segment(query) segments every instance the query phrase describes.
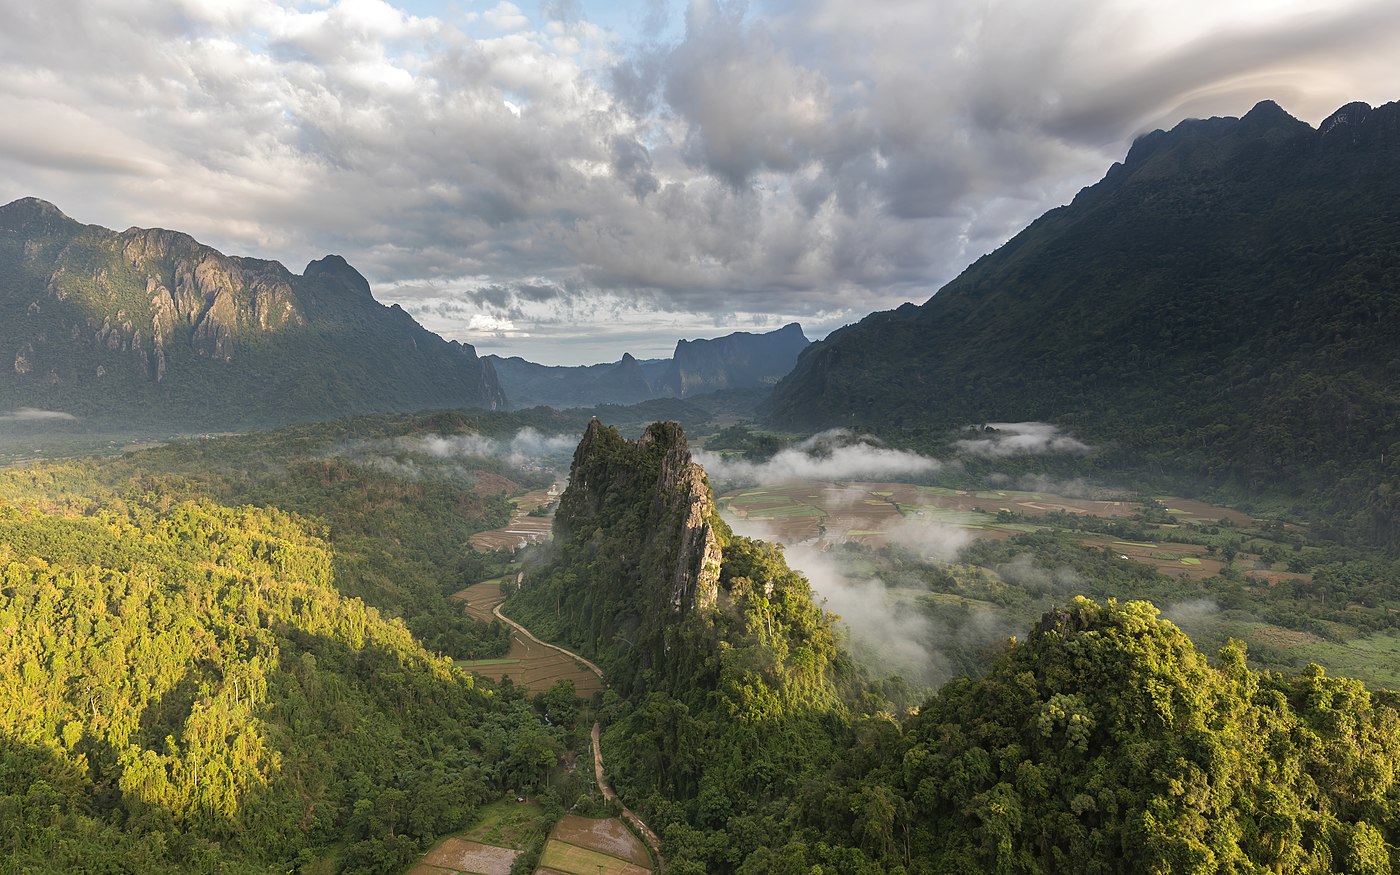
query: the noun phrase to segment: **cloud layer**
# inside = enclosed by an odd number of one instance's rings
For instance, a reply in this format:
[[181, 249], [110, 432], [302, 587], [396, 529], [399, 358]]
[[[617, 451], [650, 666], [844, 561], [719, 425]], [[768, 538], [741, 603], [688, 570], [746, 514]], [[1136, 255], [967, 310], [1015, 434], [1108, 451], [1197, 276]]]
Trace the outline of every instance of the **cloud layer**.
[[11, 411], [0, 413], [0, 422], [45, 423], [78, 421], [78, 417], [65, 412], [28, 407], [23, 407]]
[[1102, 173], [1137, 134], [1194, 115], [1239, 114], [1266, 97], [1313, 123], [1353, 98], [1379, 104], [1400, 95], [1400, 70], [1389, 58], [1400, 37], [1400, 6], [1385, 0], [1319, 5], [1298, 0], [1145, 4], [1116, 0], [954, 2], [825, 0], [632, 2], [625, 17], [609, 13], [616, 3], [413, 2], [414, 15], [380, 0], [131, 0], [0, 3], [0, 202], [29, 194], [47, 198], [84, 222], [177, 227], [229, 252], [282, 259], [295, 269], [330, 250], [344, 254], [371, 279], [380, 298], [399, 302], [435, 331], [547, 362], [605, 358], [593, 338], [606, 336], [642, 355], [666, 352], [677, 338], [801, 321], [817, 336], [870, 310], [925, 298], [968, 263]]
[[977, 437], [955, 441], [954, 446], [961, 453], [974, 456], [998, 458], [1020, 455], [1039, 455], [1051, 453], [1085, 453], [1091, 450], [1089, 446], [1063, 432], [1055, 425], [1039, 422], [1019, 422], [1015, 423], [990, 423], [981, 429], [971, 429]]
[[874, 438], [842, 429], [833, 429], [815, 435], [780, 451], [767, 461], [759, 463], [725, 457], [702, 449], [695, 452], [694, 457], [712, 478], [728, 482], [772, 484], [798, 480], [843, 480], [859, 478], [890, 478], [928, 473], [940, 469], [942, 462], [912, 452], [880, 446]]

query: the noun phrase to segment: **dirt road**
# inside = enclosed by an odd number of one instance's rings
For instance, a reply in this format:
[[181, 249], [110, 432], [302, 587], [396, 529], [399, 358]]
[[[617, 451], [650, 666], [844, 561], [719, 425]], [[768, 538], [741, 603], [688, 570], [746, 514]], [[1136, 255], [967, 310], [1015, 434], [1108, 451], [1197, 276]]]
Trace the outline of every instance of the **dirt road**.
[[[603, 675], [602, 669], [593, 662], [567, 649], [540, 639], [523, 626], [507, 617], [501, 612], [501, 607], [498, 603], [492, 611], [495, 617], [532, 641], [565, 655], [584, 665], [601, 679]], [[657, 874], [664, 872], [664, 862], [660, 849], [661, 845], [659, 837], [633, 812], [624, 805], [622, 809], [622, 817], [635, 827], [649, 846], [657, 862]], [[601, 731], [600, 724], [595, 722], [592, 728], [595, 774], [596, 781], [605, 799], [612, 801], [618, 798], [605, 777], [600, 737]]]

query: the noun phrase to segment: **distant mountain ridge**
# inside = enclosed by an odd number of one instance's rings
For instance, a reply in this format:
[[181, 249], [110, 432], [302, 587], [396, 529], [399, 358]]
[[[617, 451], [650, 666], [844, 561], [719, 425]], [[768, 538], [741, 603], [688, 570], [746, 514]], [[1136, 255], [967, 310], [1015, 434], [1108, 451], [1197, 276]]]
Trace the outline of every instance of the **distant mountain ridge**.
[[178, 231], [132, 228], [122, 233], [76, 222], [47, 202], [27, 197], [0, 207], [0, 410], [29, 406], [118, 422], [198, 428], [245, 427], [369, 412], [407, 411], [432, 407], [501, 408], [507, 401], [490, 362], [482, 361], [470, 345], [446, 341], [420, 326], [398, 306], [383, 306], [373, 299], [367, 280], [335, 254], [309, 264], [300, 277], [276, 262], [227, 256]]
[[628, 405], [656, 398], [683, 398], [726, 389], [748, 389], [775, 385], [793, 366], [802, 350], [810, 343], [798, 323], [790, 323], [777, 330], [759, 334], [738, 331], [716, 339], [679, 340], [672, 359], [636, 360], [629, 352], [618, 362], [584, 366], [544, 366], [516, 357], [484, 356], [492, 363], [514, 407], [544, 405], [561, 408], [614, 404]]
[[[1194, 119], [1138, 139], [1125, 159], [1066, 206], [1049, 211], [996, 251], [980, 259], [925, 303], [874, 314], [809, 347], [775, 391], [772, 415], [778, 422], [815, 428], [856, 423], [918, 435], [945, 427], [990, 421], [1042, 419], [1065, 423], [1141, 464], [1176, 466], [1213, 478], [1236, 478], [1255, 483], [1314, 482], [1374, 464], [1377, 478], [1399, 482], [1400, 369], [1400, 105], [1347, 104], [1315, 129], [1265, 101], [1241, 118]], [[1398, 508], [1377, 498], [1377, 525], [1393, 526]]]

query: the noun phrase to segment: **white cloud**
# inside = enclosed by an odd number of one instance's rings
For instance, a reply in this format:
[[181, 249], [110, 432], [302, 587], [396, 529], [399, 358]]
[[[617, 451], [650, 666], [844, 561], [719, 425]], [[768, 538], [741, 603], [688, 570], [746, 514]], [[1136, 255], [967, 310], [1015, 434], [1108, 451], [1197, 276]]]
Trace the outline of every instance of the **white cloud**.
[[0, 422], [44, 422], [77, 421], [78, 417], [62, 411], [48, 410], [29, 407], [23, 407], [4, 413], [0, 413]]
[[[1389, 60], [1400, 33], [1400, 5], [1378, 0], [1320, 6], [1300, 0], [1144, 4], [1120, 0], [953, 2], [825, 0], [689, 3], [684, 32], [667, 31], [668, 9], [645, 3], [637, 35], [611, 33], [588, 21], [587, 3], [551, 3], [547, 22], [533, 8], [502, 1], [483, 12], [412, 15], [382, 0], [337, 0], [328, 3], [53, 0], [0, 4], [0, 199], [46, 197], [83, 222], [180, 228], [228, 252], [280, 259], [294, 269], [327, 252], [342, 253], [380, 287], [431, 284], [468, 294], [481, 283], [514, 290], [546, 279], [568, 293], [519, 316], [493, 303], [437, 321], [439, 331], [470, 340], [474, 312], [538, 337], [563, 302], [606, 295], [619, 311], [664, 327], [767, 312], [802, 321], [814, 335], [870, 311], [925, 298], [967, 264], [1121, 159], [1135, 134], [1194, 115], [1239, 114], [1268, 97], [1313, 123], [1353, 98], [1379, 104], [1400, 95], [1400, 69]], [[609, 308], [593, 310], [587, 329], [601, 339], [631, 328]]]
[[1084, 453], [1090, 450], [1089, 446], [1065, 433], [1052, 424], [1037, 422], [1021, 422], [1017, 423], [989, 423], [982, 429], [969, 429], [977, 437], [955, 441], [955, 447], [961, 452], [969, 455], [989, 457], [1005, 457], [1017, 455], [1035, 455], [1051, 453]]
[[694, 457], [713, 479], [731, 482], [770, 484], [799, 480], [816, 480], [825, 481], [864, 478], [880, 479], [922, 474], [938, 470], [942, 464], [937, 460], [911, 452], [881, 446], [873, 438], [841, 429], [835, 429], [821, 433], [780, 451], [766, 462], [759, 463], [725, 457], [702, 449], [695, 452]]
[[513, 31], [522, 30], [528, 27], [530, 23], [528, 18], [523, 15], [520, 8], [507, 0], [503, 0], [494, 7], [483, 14], [482, 19], [491, 26], [502, 31]]

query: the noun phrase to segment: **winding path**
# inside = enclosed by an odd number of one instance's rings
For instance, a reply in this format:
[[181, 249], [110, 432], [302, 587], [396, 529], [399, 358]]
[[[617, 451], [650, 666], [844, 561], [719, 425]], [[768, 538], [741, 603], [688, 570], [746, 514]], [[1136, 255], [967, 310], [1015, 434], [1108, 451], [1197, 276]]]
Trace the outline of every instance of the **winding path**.
[[594, 753], [595, 779], [607, 801], [617, 801], [621, 807], [621, 816], [635, 827], [650, 847], [657, 862], [657, 873], [664, 873], [664, 860], [661, 854], [659, 837], [633, 812], [619, 801], [610, 784], [606, 781], [604, 773], [600, 739], [600, 723], [594, 722], [592, 729], [592, 738]]
[[[554, 650], [584, 665], [603, 680], [603, 671], [597, 664], [580, 655], [560, 646], [541, 640], [523, 626], [502, 614], [501, 605], [497, 603], [492, 612], [495, 617], [515, 630], [540, 645]], [[664, 873], [665, 867], [661, 851], [661, 842], [656, 833], [637, 815], [623, 804], [620, 815], [635, 827], [649, 846], [657, 862], [657, 874]], [[605, 799], [609, 801], [620, 801], [605, 777], [600, 739], [601, 731], [600, 724], [595, 722], [591, 730], [596, 781]]]

